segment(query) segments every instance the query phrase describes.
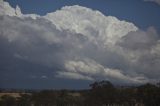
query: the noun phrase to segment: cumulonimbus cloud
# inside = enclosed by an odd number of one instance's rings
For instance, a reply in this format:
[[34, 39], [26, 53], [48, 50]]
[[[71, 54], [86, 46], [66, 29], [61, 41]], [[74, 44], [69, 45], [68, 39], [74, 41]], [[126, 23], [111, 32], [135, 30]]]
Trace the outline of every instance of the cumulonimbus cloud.
[[73, 6], [66, 6], [61, 9], [43, 16], [41, 16], [34, 14], [25, 14], [21, 13], [20, 8], [13, 9], [9, 4], [1, 0], [0, 9], [1, 12], [0, 17], [0, 40], [1, 46], [0, 46], [2, 54], [1, 54], [0, 58], [4, 58], [9, 61], [8, 58], [13, 57], [17, 59], [46, 66], [54, 69], [55, 74], [53, 76], [60, 78], [64, 78], [90, 80], [99, 80], [106, 79], [112, 81], [116, 83], [135, 83], [154, 82], [159, 80], [160, 72], [159, 68], [160, 62], [160, 42], [158, 34], [154, 27], [150, 27], [145, 31], [141, 30], [132, 23], [118, 20], [116, 17], [103, 15], [101, 12], [77, 5]]

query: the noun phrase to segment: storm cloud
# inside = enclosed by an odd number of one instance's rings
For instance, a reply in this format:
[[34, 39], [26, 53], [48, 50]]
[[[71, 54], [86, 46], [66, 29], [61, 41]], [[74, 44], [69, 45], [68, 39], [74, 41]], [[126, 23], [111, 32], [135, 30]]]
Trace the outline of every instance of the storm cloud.
[[[0, 15], [0, 43], [1, 53], [0, 55], [1, 73], [11, 69], [2, 68], [8, 63], [12, 60], [13, 61], [17, 60], [40, 65], [46, 67], [50, 69], [49, 73], [53, 75], [53, 78], [63, 78], [79, 80], [109, 80], [115, 83], [131, 83], [136, 84], [148, 82], [155, 82], [160, 80], [159, 75], [160, 77], [160, 41], [159, 36], [155, 28], [153, 27], [148, 28], [146, 31], [142, 30], [137, 27], [132, 23], [118, 20], [116, 17], [103, 15], [101, 12], [77, 5], [73, 6], [66, 6], [61, 9], [43, 16], [39, 16], [35, 14], [22, 14], [19, 7], [15, 9], [9, 6], [7, 2], [0, 1], [4, 3], [0, 5], [0, 10], [2, 11]], [[18, 65], [13, 62], [12, 65]], [[18, 67], [15, 71], [19, 70]], [[20, 70], [23, 70], [22, 66]]]

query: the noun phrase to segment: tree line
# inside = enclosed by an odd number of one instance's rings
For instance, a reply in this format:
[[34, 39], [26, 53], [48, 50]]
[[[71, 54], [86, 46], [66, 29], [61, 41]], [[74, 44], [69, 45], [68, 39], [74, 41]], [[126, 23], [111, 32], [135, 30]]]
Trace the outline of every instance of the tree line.
[[95, 82], [91, 84], [90, 85], [90, 89], [84, 90], [75, 91], [73, 90], [45, 90], [37, 92], [33, 92], [30, 94], [22, 94], [18, 97], [16, 98], [9, 95], [5, 95], [0, 98], [0, 106], [160, 106], [160, 84], [152, 84], [148, 83], [143, 85], [130, 87], [116, 87], [111, 83], [108, 81], [102, 81], [98, 82]]

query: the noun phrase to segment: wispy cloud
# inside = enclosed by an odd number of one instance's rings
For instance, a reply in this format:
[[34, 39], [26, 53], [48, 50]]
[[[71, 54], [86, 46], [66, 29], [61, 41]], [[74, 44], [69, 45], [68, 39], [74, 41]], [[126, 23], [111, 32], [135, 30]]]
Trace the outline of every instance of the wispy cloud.
[[159, 6], [160, 4], [160, 0], [145, 0], [143, 1], [150, 2], [154, 2], [158, 4]]

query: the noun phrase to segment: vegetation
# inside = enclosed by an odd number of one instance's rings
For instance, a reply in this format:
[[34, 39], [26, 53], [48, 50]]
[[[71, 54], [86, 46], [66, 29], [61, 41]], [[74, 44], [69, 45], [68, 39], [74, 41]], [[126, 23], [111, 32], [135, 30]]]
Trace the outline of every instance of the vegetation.
[[99, 82], [94, 82], [94, 83], [90, 85], [90, 89], [86, 90], [77, 91], [63, 90], [46, 90], [37, 92], [33, 92], [29, 94], [22, 94], [18, 97], [16, 98], [12, 96], [8, 95], [5, 95], [1, 96], [0, 101], [0, 106], [160, 106], [160, 84], [155, 84], [157, 85], [151, 84], [145, 84], [140, 86], [134, 87], [116, 87], [111, 83], [108, 81], [103, 81]]

